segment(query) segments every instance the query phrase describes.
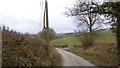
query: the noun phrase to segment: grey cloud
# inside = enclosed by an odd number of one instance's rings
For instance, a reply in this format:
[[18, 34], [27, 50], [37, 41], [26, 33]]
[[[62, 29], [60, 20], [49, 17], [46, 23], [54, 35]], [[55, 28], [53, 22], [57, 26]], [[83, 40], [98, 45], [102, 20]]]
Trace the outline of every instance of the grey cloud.
[[74, 24], [71, 18], [67, 18], [63, 16], [59, 16], [55, 18], [54, 17], [50, 17], [49, 21], [50, 27], [54, 28], [54, 30], [58, 33], [64, 33], [69, 32], [73, 32], [76, 27], [75, 25], [74, 27]]
[[28, 33], [35, 34], [39, 32], [40, 30], [40, 25], [39, 21], [35, 21], [28, 19], [21, 19], [15, 18], [11, 16], [10, 17], [8, 16], [2, 16], [0, 19], [0, 24], [7, 26], [12, 30], [15, 30], [19, 32], [26, 33], [27, 32]]

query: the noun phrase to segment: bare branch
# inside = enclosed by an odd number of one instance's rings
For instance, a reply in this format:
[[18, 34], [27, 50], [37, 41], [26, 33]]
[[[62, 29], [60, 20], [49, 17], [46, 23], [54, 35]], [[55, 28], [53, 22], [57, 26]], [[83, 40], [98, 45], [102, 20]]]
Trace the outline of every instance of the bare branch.
[[[97, 16], [101, 15], [98, 13], [101, 13], [97, 10], [101, 9], [99, 7], [101, 6], [99, 4], [92, 2], [86, 2], [88, 3], [84, 2], [78, 2], [80, 1], [76, 2], [76, 4], [71, 8], [67, 8], [68, 10], [68, 12], [64, 13], [68, 16], [72, 16], [70, 17], [74, 16], [79, 22], [80, 23], [76, 26], [84, 24], [85, 22], [89, 28], [90, 31], [94, 24], [97, 24], [97, 21], [100, 21], [100, 17]], [[103, 11], [104, 11], [104, 10], [103, 9]]]

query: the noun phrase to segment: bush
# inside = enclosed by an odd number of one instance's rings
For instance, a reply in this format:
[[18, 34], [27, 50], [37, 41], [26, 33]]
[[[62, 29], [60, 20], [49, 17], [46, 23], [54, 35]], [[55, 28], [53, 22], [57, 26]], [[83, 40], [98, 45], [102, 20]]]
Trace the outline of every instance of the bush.
[[[47, 51], [46, 52], [45, 46], [47, 45], [45, 40], [44, 40], [40, 38], [35, 36], [31, 36], [19, 33], [12, 30], [11, 31], [4, 26], [2, 29], [2, 64], [3, 68], [5, 66], [47, 66], [48, 64], [48, 56], [46, 55]], [[57, 53], [54, 48], [51, 48], [52, 52], [51, 50], [52, 56], [50, 53], [51, 58], [50, 56], [49, 59], [54, 59], [54, 56], [58, 55], [57, 54]], [[53, 61], [50, 61], [51, 65], [56, 62], [55, 60], [59, 59], [57, 58]]]
[[[50, 41], [56, 38], [56, 32], [53, 30], [55, 29], [49, 28], [49, 39]], [[46, 39], [46, 30], [43, 29], [41, 32], [39, 32], [38, 36], [39, 34], [41, 38]]]
[[95, 38], [94, 34], [86, 33], [84, 33], [81, 38], [80, 40], [82, 44], [83, 47], [86, 48], [87, 48], [93, 45]]

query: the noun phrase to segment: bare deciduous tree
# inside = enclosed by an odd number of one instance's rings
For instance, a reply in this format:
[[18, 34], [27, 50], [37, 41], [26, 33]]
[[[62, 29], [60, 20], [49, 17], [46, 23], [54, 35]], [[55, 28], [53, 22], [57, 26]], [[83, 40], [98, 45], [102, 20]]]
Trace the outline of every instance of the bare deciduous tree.
[[100, 26], [101, 25], [97, 25], [95, 24], [100, 24], [103, 20], [99, 14], [97, 13], [92, 13], [90, 12], [98, 6], [98, 3], [88, 2], [81, 2], [78, 0], [77, 0], [76, 4], [72, 7], [74, 8], [66, 8], [69, 10], [65, 12], [65, 15], [74, 17], [78, 22], [77, 26], [80, 26], [86, 24], [88, 29], [88, 31], [92, 33], [93, 30], [99, 28]]
[[[78, 27], [80, 27], [82, 25], [86, 25], [87, 31], [89, 32], [89, 36], [90, 40], [95, 40], [91, 37], [93, 36], [93, 31], [99, 28], [100, 27], [102, 26], [100, 24], [104, 22], [102, 22], [103, 20], [100, 15], [101, 14], [95, 13], [90, 12], [96, 9], [99, 9], [95, 7], [99, 7], [98, 3], [99, 4], [100, 3], [95, 2], [97, 3], [91, 2], [82, 2], [79, 0], [77, 0], [75, 4], [72, 8], [66, 8], [69, 10], [65, 12], [65, 15], [70, 16], [77, 20], [78, 21], [77, 26]], [[90, 45], [93, 45], [91, 43], [90, 41]]]

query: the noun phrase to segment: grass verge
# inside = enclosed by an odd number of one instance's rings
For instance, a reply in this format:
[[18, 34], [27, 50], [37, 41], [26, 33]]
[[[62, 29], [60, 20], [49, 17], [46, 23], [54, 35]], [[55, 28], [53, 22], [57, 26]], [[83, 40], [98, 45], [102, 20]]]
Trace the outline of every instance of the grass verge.
[[52, 45], [49, 49], [50, 59], [50, 65], [53, 66], [61, 66], [62, 64], [62, 59], [60, 55]]
[[105, 45], [107, 46], [103, 45], [104, 46], [101, 45], [99, 46], [94, 46], [89, 48], [85, 50], [81, 48], [74, 48], [67, 50], [69, 51], [79, 56], [80, 56], [94, 64], [98, 66], [113, 66], [117, 65], [117, 53], [116, 55], [117, 51], [115, 47], [116, 46], [109, 46]]

